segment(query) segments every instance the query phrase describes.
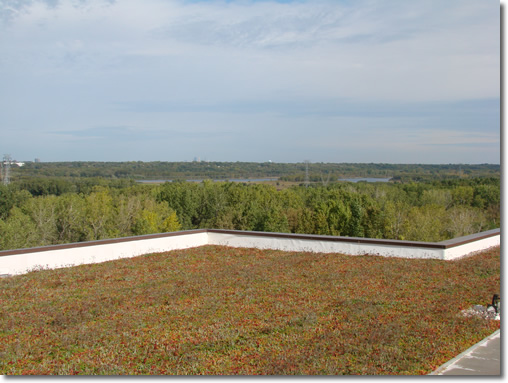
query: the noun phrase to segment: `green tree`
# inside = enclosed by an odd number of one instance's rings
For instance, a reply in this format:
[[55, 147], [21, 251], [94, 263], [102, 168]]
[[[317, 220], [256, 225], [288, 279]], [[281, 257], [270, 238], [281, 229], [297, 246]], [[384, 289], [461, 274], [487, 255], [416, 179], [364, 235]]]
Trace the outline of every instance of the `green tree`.
[[421, 201], [422, 205], [437, 205], [445, 207], [447, 210], [452, 204], [453, 200], [451, 192], [448, 190], [438, 189], [434, 189], [424, 190], [422, 194]]
[[84, 241], [87, 237], [86, 222], [86, 203], [84, 197], [74, 193], [69, 193], [58, 197], [56, 209], [56, 226], [58, 234], [58, 243], [71, 243]]
[[177, 212], [171, 211], [162, 222], [160, 229], [163, 232], [172, 232], [181, 230], [181, 226], [179, 222], [176, 213]]
[[401, 201], [393, 201], [389, 200], [384, 204], [383, 215], [383, 237], [389, 239], [404, 240], [405, 229], [407, 225], [408, 217], [408, 212], [409, 208], [408, 205]]
[[22, 208], [25, 214], [30, 217], [34, 225], [35, 234], [37, 239], [37, 245], [42, 246], [54, 244], [58, 242], [57, 219], [57, 197], [53, 195], [48, 195], [43, 197], [38, 197], [32, 198], [26, 201]]
[[441, 241], [447, 238], [446, 235], [444, 222], [446, 218], [446, 211], [442, 206], [434, 205], [427, 205], [423, 206], [417, 206], [411, 207], [408, 213], [408, 218], [405, 223], [406, 223], [402, 237], [407, 240], [434, 242]]
[[7, 186], [2, 184], [0, 184], [0, 219], [6, 218], [8, 215], [10, 211], [14, 206], [14, 198], [12, 190]]
[[473, 187], [469, 186], [458, 186], [451, 191], [452, 199], [454, 206], [468, 206], [472, 205], [474, 198], [474, 191]]
[[285, 233], [290, 233], [289, 224], [286, 216], [280, 208], [275, 208], [264, 212], [257, 228], [258, 231], [272, 232]]
[[86, 224], [85, 230], [86, 240], [96, 240], [115, 237], [117, 234], [117, 230], [115, 230], [113, 220], [113, 200], [109, 189], [100, 187], [96, 187], [91, 194], [85, 197], [85, 226]]
[[128, 236], [133, 235], [135, 230], [133, 228], [142, 208], [142, 204], [141, 197], [137, 195], [119, 195], [116, 200], [116, 220], [115, 218], [116, 226], [116, 230], [120, 236]]
[[200, 195], [198, 189], [199, 185], [194, 183], [182, 182], [173, 182], [171, 183], [165, 183], [158, 192], [157, 197], [157, 202], [164, 202], [172, 209], [176, 212], [178, 219], [181, 224], [183, 229], [193, 229], [198, 228], [201, 221], [198, 211], [200, 203]]
[[133, 228], [133, 233], [136, 235], [149, 234], [174, 231], [178, 231], [181, 227], [179, 223], [175, 212], [164, 203], [158, 203], [154, 200], [148, 199], [143, 202], [143, 206], [138, 212], [135, 218]]
[[447, 221], [448, 236], [452, 238], [463, 236], [479, 232], [485, 229], [486, 223], [484, 216], [479, 209], [473, 208], [466, 206], [456, 206], [447, 211]]
[[362, 221], [364, 209], [360, 201], [356, 200], [351, 201], [350, 208], [351, 212], [351, 216], [348, 223], [348, 235], [355, 237], [364, 237], [364, 228], [362, 225]]
[[2, 250], [12, 249], [16, 249], [34, 247], [39, 244], [36, 231], [36, 226], [30, 217], [17, 207], [13, 207], [11, 210], [8, 218], [4, 220], [0, 220], [0, 246]]

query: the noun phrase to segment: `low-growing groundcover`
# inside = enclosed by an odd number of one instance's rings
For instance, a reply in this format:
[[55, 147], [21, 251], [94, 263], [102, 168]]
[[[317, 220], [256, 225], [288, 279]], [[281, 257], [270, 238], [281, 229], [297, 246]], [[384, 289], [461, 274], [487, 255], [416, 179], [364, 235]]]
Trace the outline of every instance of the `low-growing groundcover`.
[[0, 373], [5, 374], [266, 374], [275, 375], [298, 374], [310, 375], [339, 374], [426, 374], [499, 328], [499, 322], [460, 315], [461, 311], [475, 304], [486, 304], [500, 288], [500, 249], [495, 248], [480, 254], [454, 261], [417, 260], [333, 254], [293, 253], [279, 251], [206, 246], [197, 248], [57, 270], [41, 270], [24, 275], [0, 279]]

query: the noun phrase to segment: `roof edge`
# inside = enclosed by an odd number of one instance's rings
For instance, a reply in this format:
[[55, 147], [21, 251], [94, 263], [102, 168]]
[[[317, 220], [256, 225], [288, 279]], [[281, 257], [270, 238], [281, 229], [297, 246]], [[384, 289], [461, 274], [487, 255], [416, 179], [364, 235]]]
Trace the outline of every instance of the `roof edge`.
[[495, 236], [500, 234], [500, 228], [439, 242], [431, 242], [396, 240], [355, 237], [335, 236], [308, 234], [282, 233], [247, 231], [220, 229], [198, 229], [136, 236], [72, 243], [29, 248], [8, 250], [0, 251], [0, 257], [14, 255], [67, 249], [130, 242], [148, 239], [153, 239], [195, 234], [208, 233], [266, 237], [289, 239], [294, 239], [316, 241], [339, 242], [346, 242], [360, 244], [395, 246], [421, 248], [443, 249], [443, 250]]
[[293, 239], [338, 242], [347, 242], [361, 244], [384, 245], [410, 247], [418, 247], [440, 249], [446, 249], [445, 245], [437, 242], [431, 242], [411, 241], [399, 240], [381, 239], [357, 237], [333, 236], [309, 234], [282, 233], [247, 231], [216, 229], [208, 229], [209, 233], [229, 234], [236, 235], [256, 236]]
[[501, 234], [501, 229], [499, 228], [494, 229], [483, 232], [473, 234], [439, 242], [438, 243], [445, 246], [445, 250], [446, 249], [477, 241], [488, 238], [496, 236]]
[[75, 248], [95, 246], [113, 244], [125, 242], [130, 242], [148, 239], [154, 239], [193, 234], [208, 233], [208, 229], [197, 229], [193, 230], [188, 230], [182, 231], [151, 234], [136, 236], [124, 237], [81, 242], [45, 246], [29, 248], [6, 250], [0, 251], [0, 257], [5, 256], [22, 254], [40, 252], [69, 249]]

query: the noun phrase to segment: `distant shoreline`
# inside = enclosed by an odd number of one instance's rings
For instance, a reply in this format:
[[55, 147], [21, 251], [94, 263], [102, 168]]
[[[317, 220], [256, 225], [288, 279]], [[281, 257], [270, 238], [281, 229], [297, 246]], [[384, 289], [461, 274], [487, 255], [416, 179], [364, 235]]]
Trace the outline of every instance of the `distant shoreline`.
[[[208, 180], [215, 182], [255, 182], [276, 181], [280, 178], [252, 178], [246, 179], [248, 178], [232, 179], [211, 179], [207, 178], [199, 179], [186, 179], [185, 182], [200, 182]], [[159, 184], [167, 182], [173, 182], [181, 180], [169, 179], [161, 179], [157, 180], [136, 180], [136, 183], [149, 184]]]

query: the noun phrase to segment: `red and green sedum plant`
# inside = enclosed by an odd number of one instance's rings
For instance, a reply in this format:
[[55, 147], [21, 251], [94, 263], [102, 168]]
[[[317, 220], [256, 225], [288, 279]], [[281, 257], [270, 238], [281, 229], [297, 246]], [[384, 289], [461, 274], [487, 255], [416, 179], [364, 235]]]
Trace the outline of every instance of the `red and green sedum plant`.
[[344, 375], [427, 374], [499, 328], [499, 321], [462, 316], [461, 311], [477, 304], [485, 305], [500, 288], [500, 248], [494, 248], [480, 254], [454, 261], [424, 260], [308, 253], [292, 253], [279, 251], [206, 246], [197, 248], [56, 270], [40, 270], [23, 275], [0, 279], [0, 373], [8, 375], [27, 374], [94, 374], [259, 375]]

